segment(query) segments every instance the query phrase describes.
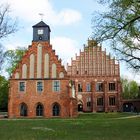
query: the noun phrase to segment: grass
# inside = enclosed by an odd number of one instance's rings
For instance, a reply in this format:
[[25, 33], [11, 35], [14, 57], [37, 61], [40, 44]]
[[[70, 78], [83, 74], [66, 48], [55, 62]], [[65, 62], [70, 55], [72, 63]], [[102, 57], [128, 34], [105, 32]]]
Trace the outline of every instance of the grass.
[[126, 117], [130, 116], [133, 114], [121, 113], [98, 113], [92, 114], [88, 113], [90, 114], [80, 114], [78, 118], [72, 119], [31, 119], [9, 120], [0, 120], [0, 139], [3, 140], [127, 140], [125, 139], [132, 140], [139, 140], [140, 138], [140, 117], [130, 118], [123, 118]]

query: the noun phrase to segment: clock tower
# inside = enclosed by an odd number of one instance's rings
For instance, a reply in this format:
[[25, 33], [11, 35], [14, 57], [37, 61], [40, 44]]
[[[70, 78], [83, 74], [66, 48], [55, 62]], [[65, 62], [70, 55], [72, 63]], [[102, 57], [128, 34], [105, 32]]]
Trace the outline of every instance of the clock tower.
[[47, 24], [42, 21], [40, 21], [40, 22], [33, 26], [33, 42], [43, 41], [47, 41], [50, 42], [50, 32], [51, 32], [50, 28]]

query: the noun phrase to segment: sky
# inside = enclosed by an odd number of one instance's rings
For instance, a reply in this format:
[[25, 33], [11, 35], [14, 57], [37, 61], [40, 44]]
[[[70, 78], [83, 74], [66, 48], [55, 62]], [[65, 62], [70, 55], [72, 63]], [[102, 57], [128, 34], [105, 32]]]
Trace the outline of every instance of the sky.
[[[91, 20], [92, 22], [92, 14], [98, 12], [98, 11], [102, 12], [106, 10], [106, 7], [104, 7], [96, 2], [96, 0], [0, 0], [0, 4], [5, 3], [6, 3], [10, 4], [10, 15], [12, 18], [16, 18], [18, 23], [18, 31], [7, 38], [3, 39], [2, 43], [4, 47], [5, 45], [6, 49], [14, 49], [20, 46], [21, 47], [25, 47], [27, 48], [32, 42], [33, 33], [32, 26], [36, 24], [41, 21], [41, 18], [43, 18], [43, 21], [50, 26], [51, 32], [51, 38], [50, 42], [55, 50], [56, 50], [56, 54], [62, 59], [62, 64], [70, 63], [71, 57], [75, 58], [75, 53], [79, 54], [79, 49], [83, 50], [83, 44], [87, 44], [87, 40], [92, 36], [92, 32], [93, 32]], [[120, 69], [121, 75], [130, 79], [138, 81], [140, 84], [140, 80], [138, 76], [131, 72], [127, 70], [127, 69], [124, 63], [120, 63]], [[110, 53], [110, 49], [106, 46], [102, 46], [104, 51], [104, 47], [105, 49], [106, 47], [108, 55]], [[43, 17], [40, 16], [39, 13], [43, 13]], [[93, 21], [94, 23], [94, 18]]]

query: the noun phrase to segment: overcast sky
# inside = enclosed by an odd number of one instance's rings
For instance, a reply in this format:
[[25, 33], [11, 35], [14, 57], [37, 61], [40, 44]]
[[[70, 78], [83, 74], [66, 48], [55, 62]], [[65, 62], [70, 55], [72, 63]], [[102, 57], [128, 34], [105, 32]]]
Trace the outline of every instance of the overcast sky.
[[[27, 47], [31, 44], [32, 40], [32, 26], [39, 22], [40, 22], [41, 18], [38, 13], [42, 13], [44, 14], [43, 19], [44, 22], [50, 26], [51, 30], [51, 43], [56, 51], [56, 54], [62, 59], [62, 63], [65, 64], [71, 60], [71, 57], [75, 57], [75, 53], [79, 54], [79, 49], [83, 50], [83, 44], [87, 44], [87, 39], [92, 36], [91, 35], [94, 30], [92, 30], [91, 26], [92, 13], [99, 11], [102, 11], [107, 10], [102, 6], [96, 3], [95, 0], [0, 0], [0, 4], [5, 3], [6, 3], [10, 4], [11, 10], [10, 16], [17, 18], [19, 31], [13, 35], [3, 40], [2, 39], [2, 44], [8, 49], [14, 49], [19, 46], [22, 47]], [[121, 75], [127, 76], [127, 77], [131, 79], [135, 79], [140, 82], [139, 77], [135, 75], [130, 73], [122, 63], [121, 66]], [[103, 46], [103, 49], [107, 47], [107, 53], [109, 53], [110, 49], [106, 46]]]

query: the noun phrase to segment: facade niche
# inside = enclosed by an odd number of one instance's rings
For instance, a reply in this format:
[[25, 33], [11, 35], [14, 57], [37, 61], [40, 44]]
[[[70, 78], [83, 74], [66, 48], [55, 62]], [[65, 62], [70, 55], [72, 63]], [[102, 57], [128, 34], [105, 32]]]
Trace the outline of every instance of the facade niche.
[[42, 104], [38, 103], [36, 107], [36, 116], [43, 116], [44, 110], [44, 108]]
[[27, 113], [28, 109], [26, 104], [25, 103], [21, 103], [20, 108], [20, 116], [27, 116]]
[[53, 116], [60, 116], [60, 105], [57, 103], [56, 103], [53, 105], [52, 114], [53, 112]]

